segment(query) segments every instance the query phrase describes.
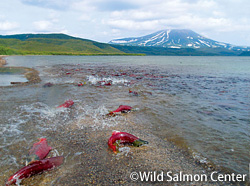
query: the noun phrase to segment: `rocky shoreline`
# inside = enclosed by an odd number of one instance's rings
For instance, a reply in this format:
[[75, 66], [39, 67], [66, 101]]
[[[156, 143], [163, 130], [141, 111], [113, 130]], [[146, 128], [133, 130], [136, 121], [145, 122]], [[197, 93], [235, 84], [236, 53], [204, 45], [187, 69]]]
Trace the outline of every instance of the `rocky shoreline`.
[[6, 56], [0, 56], [0, 67], [4, 67], [2, 66], [6, 65], [6, 60], [3, 58]]
[[[66, 152], [66, 161], [57, 171], [54, 175], [50, 174], [51, 178], [43, 179], [41, 183], [39, 177], [33, 177], [32, 181], [28, 179], [23, 182], [29, 185], [31, 182], [40, 186], [49, 185], [54, 178], [54, 184], [62, 186], [73, 185], [224, 185], [232, 185], [228, 182], [212, 182], [209, 178], [214, 170], [205, 169], [186, 152], [182, 150], [173, 144], [159, 138], [151, 133], [150, 129], [145, 128], [143, 125], [136, 122], [136, 114], [130, 114], [119, 117], [126, 117], [126, 122], [114, 127], [94, 131], [90, 124], [89, 128], [85, 123], [87, 121], [82, 121], [82, 124], [85, 125], [84, 129], [79, 130], [78, 123], [74, 123], [65, 130], [65, 128], [58, 128], [57, 131], [50, 131], [47, 135], [51, 137], [57, 137], [59, 143], [53, 146], [61, 146], [57, 150], [60, 152]], [[138, 148], [132, 146], [129, 151], [116, 156], [108, 147], [107, 142], [113, 130], [117, 130], [129, 132], [133, 134], [149, 141], [149, 144]], [[207, 175], [208, 181], [180, 181], [171, 180], [171, 176], [180, 179], [181, 174], [192, 175]], [[142, 181], [136, 175], [142, 173], [162, 174], [161, 180], [154, 180], [154, 176], [147, 181]]]

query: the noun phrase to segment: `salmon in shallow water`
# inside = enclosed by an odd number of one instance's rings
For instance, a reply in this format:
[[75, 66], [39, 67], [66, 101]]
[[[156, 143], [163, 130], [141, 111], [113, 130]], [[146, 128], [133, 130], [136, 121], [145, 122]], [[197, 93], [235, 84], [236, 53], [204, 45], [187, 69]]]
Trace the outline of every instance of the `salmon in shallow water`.
[[148, 144], [148, 142], [140, 139], [137, 137], [133, 135], [126, 132], [114, 131], [108, 141], [108, 146], [112, 149], [114, 153], [118, 153], [119, 151], [119, 145], [122, 144], [129, 144], [138, 147], [145, 144]]
[[70, 99], [71, 100], [64, 101], [66, 102], [61, 105], [56, 108], [69, 108], [73, 106], [74, 102], [74, 101]]
[[42, 160], [36, 161], [22, 168], [10, 177], [6, 183], [6, 186], [9, 186], [13, 184], [20, 184], [23, 179], [31, 177], [33, 175], [41, 173], [47, 170], [50, 170], [62, 164], [64, 159], [64, 157], [62, 156], [57, 156], [59, 157], [54, 157]]
[[26, 161], [26, 165], [27, 165], [35, 161], [44, 159], [52, 149], [52, 147], [48, 146], [47, 141], [47, 139], [45, 138], [41, 138], [39, 141], [39, 142], [33, 144], [32, 150], [31, 148], [29, 151], [29, 153]]
[[120, 112], [127, 112], [132, 110], [132, 107], [127, 105], [121, 105], [115, 110], [110, 112], [108, 115], [112, 115]]

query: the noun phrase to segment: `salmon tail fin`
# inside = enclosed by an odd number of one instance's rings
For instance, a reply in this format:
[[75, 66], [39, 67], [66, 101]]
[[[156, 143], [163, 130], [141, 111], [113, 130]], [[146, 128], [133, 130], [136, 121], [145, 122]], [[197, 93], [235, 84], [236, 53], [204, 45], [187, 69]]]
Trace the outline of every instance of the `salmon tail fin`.
[[50, 158], [46, 159], [51, 161], [51, 164], [52, 162], [54, 166], [59, 166], [63, 163], [64, 159], [64, 157], [62, 156], [58, 156], [56, 157], [55, 157]]

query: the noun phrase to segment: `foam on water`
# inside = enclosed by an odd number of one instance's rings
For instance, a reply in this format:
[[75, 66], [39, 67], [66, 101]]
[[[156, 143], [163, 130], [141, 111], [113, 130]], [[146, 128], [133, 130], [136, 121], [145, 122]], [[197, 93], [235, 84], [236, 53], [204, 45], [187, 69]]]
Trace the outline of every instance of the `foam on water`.
[[196, 152], [193, 152], [192, 154], [193, 158], [202, 164], [207, 164], [208, 163], [207, 158], [203, 157], [202, 156], [202, 155]]
[[61, 156], [62, 156], [62, 154], [60, 155], [56, 148], [54, 148], [50, 151], [52, 152], [52, 157]]
[[125, 155], [126, 156], [128, 156], [129, 153], [133, 153], [129, 151], [132, 149], [129, 147], [120, 147], [119, 149], [119, 153], [117, 153], [116, 157], [117, 155], [117, 157]]
[[38, 125], [33, 126], [36, 128], [40, 130], [41, 131], [51, 130], [56, 130], [58, 123], [65, 125], [70, 119], [70, 109], [64, 108], [49, 107], [49, 106], [45, 104], [40, 102], [37, 102], [30, 105], [24, 105], [20, 107], [21, 111], [20, 117], [24, 117], [28, 119], [25, 119], [30, 122], [34, 122]]
[[[27, 119], [19, 117], [17, 117], [14, 115], [13, 115], [9, 118], [8, 118], [6, 123], [4, 123], [0, 124], [0, 138], [1, 142], [0, 144], [0, 148], [4, 148], [12, 145], [13, 144], [18, 142], [19, 141], [19, 137], [23, 135], [26, 132], [24, 132], [22, 127], [24, 123], [28, 120]], [[25, 137], [21, 138], [24, 140], [25, 140]], [[17, 138], [13, 139], [13, 137], [14, 136]]]
[[103, 105], [102, 105], [97, 108], [92, 108], [88, 106], [87, 105], [84, 114], [85, 115], [81, 115], [79, 120], [78, 120], [77, 124], [80, 129], [82, 129], [85, 127], [83, 126], [88, 126], [92, 128], [94, 130], [100, 130], [104, 128], [114, 126], [118, 124], [119, 122], [120, 121], [125, 119], [119, 118], [110, 117], [106, 116], [109, 112], [107, 108]]
[[29, 115], [40, 115], [41, 117], [50, 118], [55, 117], [57, 113], [63, 112], [67, 110], [63, 108], [57, 108], [59, 109], [49, 107], [49, 106], [45, 104], [40, 102], [35, 102], [37, 103], [34, 103], [30, 105], [24, 105], [20, 107], [22, 111], [27, 113]]
[[6, 162], [4, 163], [9, 165], [18, 167], [19, 165], [18, 161], [15, 156], [11, 155], [7, 155], [2, 157], [4, 162]]
[[[5, 148], [7, 154], [9, 154], [8, 149], [19, 144], [21, 141], [22, 145], [26, 140], [26, 137], [34, 135], [38, 138], [42, 137], [47, 130], [53, 130], [55, 131], [58, 127], [62, 125], [66, 125], [69, 120], [70, 122], [69, 110], [64, 108], [60, 109], [52, 108], [43, 103], [38, 102], [28, 105], [22, 105], [17, 107], [13, 113], [12, 117], [7, 120], [9, 124], [0, 124], [0, 137], [1, 143], [0, 148]], [[12, 160], [16, 157], [11, 155], [11, 156], [6, 157], [6, 160]], [[15, 136], [15, 139], [12, 137]], [[60, 123], [60, 125], [57, 124]]]
[[122, 78], [121, 79], [112, 77], [101, 77], [95, 76], [89, 75], [91, 76], [87, 76], [87, 80], [92, 84], [95, 85], [101, 82], [101, 85], [103, 85], [108, 82], [110, 82], [115, 85], [127, 85], [130, 81], [126, 79]]
[[[6, 125], [7, 124], [1, 124], [0, 127], [0, 136], [4, 137], [7, 136], [5, 137], [16, 135], [20, 135], [24, 132], [20, 130], [19, 127], [20, 123], [21, 124], [25, 122], [22, 120], [17, 121], [13, 122], [13, 121]], [[5, 138], [1, 140], [3, 140], [3, 142], [5, 142]]]

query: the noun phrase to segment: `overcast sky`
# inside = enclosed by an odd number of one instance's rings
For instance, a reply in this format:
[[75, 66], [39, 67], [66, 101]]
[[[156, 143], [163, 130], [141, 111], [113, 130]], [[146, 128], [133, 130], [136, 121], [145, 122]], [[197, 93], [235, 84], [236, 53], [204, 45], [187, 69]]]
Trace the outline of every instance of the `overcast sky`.
[[136, 37], [146, 35], [164, 29], [190, 29], [208, 38], [237, 45], [250, 46], [250, 0], [2, 0], [0, 3], [0, 35], [28, 33], [64, 33], [70, 35], [102, 42], [107, 42], [113, 39], [128, 37]]

